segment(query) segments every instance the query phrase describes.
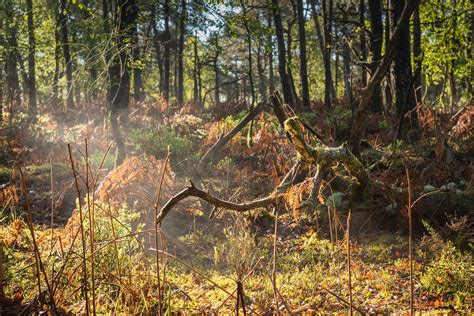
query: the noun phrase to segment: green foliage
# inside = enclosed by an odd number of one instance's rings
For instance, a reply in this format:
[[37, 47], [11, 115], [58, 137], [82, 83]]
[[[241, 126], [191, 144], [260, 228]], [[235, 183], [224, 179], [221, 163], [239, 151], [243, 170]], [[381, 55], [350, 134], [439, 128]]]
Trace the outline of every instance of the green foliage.
[[453, 295], [457, 301], [457, 304], [461, 305], [474, 294], [472, 287], [474, 280], [474, 270], [472, 266], [472, 254], [463, 252], [459, 249], [450, 241], [445, 241], [440, 235], [427, 221], [422, 221], [423, 224], [429, 235], [424, 237], [418, 250], [418, 256], [430, 261], [420, 278], [421, 286], [433, 294], [443, 293], [444, 294]]
[[421, 277], [420, 282], [423, 288], [435, 294], [441, 293], [454, 295], [461, 303], [470, 298], [474, 293], [472, 286], [474, 283], [474, 270], [472, 264], [472, 256], [469, 254], [465, 254], [456, 248], [452, 243], [448, 241], [443, 246], [440, 253], [436, 255], [431, 263]]
[[136, 150], [143, 152], [150, 155], [154, 155], [159, 158], [164, 158], [168, 152], [168, 148], [173, 158], [183, 158], [190, 154], [192, 150], [192, 142], [187, 138], [179, 135], [172, 129], [165, 126], [162, 126], [157, 129], [151, 128], [137, 128], [132, 130], [129, 135], [129, 140]]
[[104, 159], [104, 155], [105, 153], [99, 150], [95, 150], [89, 157], [91, 166], [94, 170], [98, 170], [103, 160], [102, 168], [104, 168], [108, 170], [112, 170], [114, 166], [115, 160], [114, 155], [110, 153]]

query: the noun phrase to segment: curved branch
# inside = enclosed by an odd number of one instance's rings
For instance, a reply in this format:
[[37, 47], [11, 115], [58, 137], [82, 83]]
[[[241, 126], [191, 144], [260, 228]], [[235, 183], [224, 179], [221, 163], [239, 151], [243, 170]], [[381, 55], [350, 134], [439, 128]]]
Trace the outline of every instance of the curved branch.
[[197, 197], [217, 207], [223, 208], [240, 212], [243, 212], [254, 209], [267, 206], [276, 203], [279, 198], [284, 194], [282, 193], [273, 193], [263, 198], [243, 203], [234, 203], [217, 198], [209, 193], [195, 187], [192, 181], [189, 186], [171, 198], [162, 208], [156, 219], [156, 223], [159, 224], [174, 206], [181, 201], [189, 197]]
[[191, 181], [189, 186], [178, 193], [169, 200], [162, 208], [156, 219], [156, 224], [159, 224], [177, 203], [189, 197], [197, 197], [217, 207], [242, 212], [271, 205], [277, 203], [284, 195], [288, 186], [290, 186], [293, 180], [293, 177], [302, 162], [298, 160], [286, 175], [278, 186], [274, 189], [272, 193], [265, 197], [251, 201], [242, 203], [235, 203], [223, 200], [216, 197], [207, 192], [200, 190]]

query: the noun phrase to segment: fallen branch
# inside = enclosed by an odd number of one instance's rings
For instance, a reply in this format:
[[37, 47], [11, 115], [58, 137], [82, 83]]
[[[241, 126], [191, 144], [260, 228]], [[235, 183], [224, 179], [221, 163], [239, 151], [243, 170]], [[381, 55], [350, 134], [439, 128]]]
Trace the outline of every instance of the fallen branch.
[[189, 186], [171, 198], [163, 207], [157, 217], [157, 223], [160, 223], [163, 219], [176, 204], [184, 199], [191, 197], [197, 197], [217, 207], [223, 208], [240, 212], [244, 212], [250, 210], [270, 205], [276, 202], [277, 200], [283, 194], [273, 194], [273, 193], [266, 197], [248, 202], [240, 203], [235, 203], [223, 200], [216, 197], [206, 192], [199, 189], [191, 182]]
[[360, 186], [363, 187], [368, 183], [368, 176], [362, 164], [352, 153], [349, 149], [344, 146], [334, 147], [329, 147], [325, 145], [317, 138], [313, 145], [306, 144], [305, 133], [307, 129], [298, 116], [288, 117], [288, 113], [278, 93], [276, 91], [272, 98], [272, 106], [275, 113], [281, 126], [284, 130], [292, 145], [305, 162], [325, 168], [336, 163], [342, 163], [345, 167], [357, 180]]
[[[217, 153], [238, 133], [253, 119], [258, 115], [263, 108], [265, 103], [259, 103], [256, 107], [249, 111], [247, 115], [231, 130], [226, 134], [221, 136], [217, 141], [203, 156], [200, 160], [196, 168], [198, 174], [199, 174], [206, 170], [209, 163], [214, 160]], [[199, 183], [196, 177], [194, 182]]]
[[220, 199], [198, 188], [191, 181], [189, 186], [171, 198], [162, 208], [156, 219], [156, 223], [159, 224], [177, 203], [189, 197], [197, 197], [211, 204], [216, 207], [242, 212], [264, 207], [277, 203], [282, 198], [285, 193], [286, 189], [291, 183], [293, 175], [299, 167], [301, 161], [297, 161], [278, 186], [274, 190], [272, 193], [265, 197], [248, 202], [240, 203], [234, 203]]

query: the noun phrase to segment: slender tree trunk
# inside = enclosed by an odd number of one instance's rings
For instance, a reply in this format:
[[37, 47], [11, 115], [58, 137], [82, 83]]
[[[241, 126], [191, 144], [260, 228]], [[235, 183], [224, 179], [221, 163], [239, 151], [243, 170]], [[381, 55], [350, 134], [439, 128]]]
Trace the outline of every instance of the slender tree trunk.
[[259, 90], [260, 98], [263, 100], [267, 100], [267, 89], [266, 91], [267, 83], [267, 79], [264, 72], [265, 72], [263, 63], [264, 55], [262, 52], [263, 41], [260, 37], [257, 49], [257, 68], [259, 80]]
[[16, 35], [17, 33], [17, 28], [16, 21], [13, 9], [13, 4], [7, 1], [5, 10], [6, 14], [6, 18], [5, 29], [7, 46], [6, 55], [7, 53], [6, 70], [5, 68], [7, 87], [7, 101], [6, 103], [9, 109], [9, 117], [10, 123], [12, 123], [13, 115], [13, 109], [21, 103], [20, 94], [20, 87], [19, 76], [17, 67], [18, 63], [18, 53], [17, 51], [18, 47]]
[[37, 113], [37, 98], [36, 81], [35, 74], [36, 76], [35, 67], [35, 41], [34, 30], [33, 11], [33, 7], [32, 0], [27, 0], [27, 14], [28, 36], [28, 50], [29, 48], [28, 57], [28, 89], [29, 99], [28, 108], [30, 117], [34, 120]]
[[[395, 88], [396, 123], [398, 124], [395, 127], [397, 138], [401, 137], [405, 128], [416, 126], [416, 119], [406, 119], [406, 114], [416, 106], [413, 88], [413, 82], [411, 62], [410, 43], [410, 33], [409, 22], [405, 25], [402, 25], [402, 31], [398, 43], [398, 48], [396, 51], [392, 70], [392, 74], [394, 78]], [[398, 21], [404, 8], [405, 4], [408, 0], [393, 1], [393, 12], [394, 16], [393, 21]], [[413, 117], [416, 113], [412, 113]]]
[[117, 33], [122, 35], [116, 38], [116, 53], [113, 58], [109, 68], [110, 83], [108, 100], [110, 100], [110, 121], [112, 130], [112, 134], [116, 143], [117, 148], [115, 164], [117, 166], [121, 164], [125, 158], [126, 153], [124, 139], [120, 131], [119, 116], [121, 121], [126, 124], [128, 120], [128, 110], [130, 91], [130, 76], [129, 55], [131, 52], [130, 44], [132, 39], [132, 29], [135, 24], [133, 9], [136, 0], [116, 0], [116, 14], [119, 14], [119, 18], [115, 19], [116, 25]]
[[193, 40], [193, 50], [194, 54], [193, 63], [194, 61], [193, 70], [193, 89], [194, 103], [196, 104], [200, 104], [199, 89], [198, 73], [199, 63], [198, 47], [197, 43], [198, 39], [195, 33]]
[[[449, 72], [449, 81], [451, 93], [450, 106], [451, 104], [451, 113], [454, 114], [455, 110], [458, 100], [458, 95], [457, 91], [455, 73], [454, 74], [456, 60], [452, 59], [449, 66], [450, 71]], [[458, 52], [458, 45], [459, 41], [457, 37], [457, 8], [458, 4], [457, 0], [453, 0], [452, 4], [453, 8], [453, 19], [452, 36], [451, 40], [454, 44], [453, 48], [454, 52]]]
[[309, 87], [308, 78], [307, 68], [306, 45], [306, 41], [305, 22], [304, 13], [303, 0], [297, 0], [298, 14], [298, 25], [299, 35], [300, 57], [300, 73], [302, 85], [302, 97], [303, 107], [307, 109], [310, 107]]
[[183, 104], [184, 100], [184, 68], [183, 64], [184, 54], [184, 44], [186, 32], [185, 26], [186, 20], [186, 0], [181, 0], [181, 12], [180, 29], [180, 33], [178, 51], [178, 97], [177, 95], [178, 100], [178, 104]]
[[[419, 61], [421, 57], [421, 31], [420, 16], [419, 7], [417, 7], [414, 12], [413, 19], [413, 46], [414, 64], [416, 65]], [[414, 86], [416, 99], [417, 103], [421, 102], [422, 96], [421, 70], [421, 68], [415, 75], [414, 82]]]
[[[4, 14], [5, 10], [4, 6], [4, 2], [3, 1], [0, 5], [0, 45], [2, 48], [6, 47], [4, 35], [5, 34], [4, 27]], [[0, 125], [3, 121], [3, 117], [4, 101], [5, 100], [3, 86], [4, 88], [4, 72], [0, 70]], [[0, 65], [0, 69], [4, 69], [6, 68], [5, 64], [9, 61], [5, 58], [5, 51], [3, 50], [2, 49], [0, 57], [0, 61], [2, 64]], [[3, 299], [3, 293], [2, 295], [2, 301]], [[1, 248], [0, 251], [2, 251]]]
[[[397, 21], [393, 22], [393, 15], [391, 14], [392, 10], [392, 0], [387, 0], [387, 6], [385, 12], [386, 21], [385, 26], [385, 51], [388, 51], [390, 47], [390, 38], [392, 34], [392, 25], [396, 24]], [[392, 86], [393, 86], [390, 72], [388, 72], [386, 77], [385, 84], [385, 108], [386, 114], [390, 113], [392, 109]]]
[[63, 55], [65, 63], [66, 82], [67, 88], [65, 110], [74, 108], [73, 79], [73, 68], [72, 61], [70, 51], [70, 45], [68, 35], [67, 19], [66, 10], [66, 0], [60, 0], [59, 14], [59, 18], [61, 31], [61, 36]]
[[365, 66], [366, 66], [367, 58], [366, 40], [365, 29], [365, 2], [364, 0], [360, 0], [359, 3], [359, 22], [361, 26], [360, 42], [361, 58], [361, 87], [365, 87], [367, 83], [367, 72]]
[[55, 105], [59, 105], [59, 99], [58, 88], [60, 72], [60, 64], [61, 40], [60, 31], [59, 33], [61, 23], [60, 22], [59, 6], [57, 6], [55, 14], [56, 26], [54, 31], [55, 41], [55, 48], [54, 55], [55, 63], [53, 79], [52, 96], [52, 100]]
[[159, 72], [159, 88], [161, 95], [164, 95], [163, 90], [164, 92], [164, 79], [163, 62], [161, 46], [162, 46], [162, 37], [157, 27], [156, 16], [156, 5], [154, 2], [151, 7], [151, 12], [150, 16], [152, 28], [153, 40], [156, 58], [157, 63]]
[[180, 32], [178, 23], [176, 23], [174, 33], [173, 31], [174, 36], [172, 44], [172, 48], [173, 64], [174, 69], [173, 74], [173, 83], [174, 99], [175, 103], [177, 101], [178, 89], [178, 68], [179, 52], [178, 48], [179, 38], [179, 34]]
[[[343, 68], [344, 95], [344, 98], [349, 101], [350, 101], [351, 109], [353, 109], [352, 95], [352, 91], [351, 76], [352, 78], [351, 69], [351, 52], [348, 40], [344, 40], [342, 48]], [[345, 25], [343, 28], [344, 37], [349, 38], [347, 28]], [[348, 20], [348, 15], [347, 11], [342, 11], [343, 20]]]
[[292, 99], [296, 105], [297, 102], [298, 104], [298, 98], [291, 66], [292, 64], [292, 55], [293, 57], [292, 50], [293, 41], [292, 32], [292, 28], [296, 21], [296, 11], [295, 7], [292, 2], [293, 15], [292, 19], [287, 21], [287, 51], [286, 49], [287, 57], [287, 71], [290, 84]]
[[[370, 44], [371, 60], [370, 67], [372, 76], [374, 74], [380, 62], [381, 58], [383, 39], [383, 30], [382, 13], [381, 0], [368, 0], [371, 25], [371, 39]], [[375, 92], [373, 97], [371, 109], [374, 113], [382, 111], [381, 101], [381, 90], [379, 86]]]
[[281, 84], [283, 92], [284, 98], [285, 103], [292, 105], [294, 104], [291, 91], [290, 79], [287, 71], [286, 56], [286, 52], [284, 38], [284, 34], [281, 16], [279, 4], [278, 0], [272, 0], [272, 8], [275, 27], [275, 31], [277, 39], [278, 45], [278, 66], [280, 77]]
[[[340, 51], [339, 42], [336, 40], [334, 44], [335, 48], [335, 70], [334, 83], [334, 87], [337, 94], [338, 85], [339, 87], [340, 71], [339, 63], [340, 61]], [[338, 29], [336, 24], [334, 27], [334, 34], [338, 35]]]
[[326, 108], [330, 107], [332, 102], [335, 97], [335, 91], [332, 79], [331, 66], [330, 60], [332, 41], [331, 37], [332, 17], [332, 9], [333, 5], [332, 0], [329, 0], [329, 9], [326, 0], [322, 0], [322, 10], [324, 33], [324, 35], [322, 31], [318, 19], [318, 13], [316, 9], [316, 0], [311, 0], [311, 6], [313, 15], [313, 19], [318, 39], [319, 46], [321, 51], [323, 61], [325, 78], [324, 85], [325, 83], [324, 103]]
[[215, 85], [214, 104], [216, 107], [219, 106], [220, 102], [220, 82], [219, 75], [218, 58], [220, 53], [220, 49], [217, 36], [215, 38], [215, 52], [213, 60], [213, 66], [215, 78]]
[[[81, 87], [82, 89], [81, 83], [78, 79], [75, 83], [74, 81], [74, 87], [75, 105], [77, 105], [81, 104]], [[79, 58], [79, 54], [75, 54], [75, 59], [72, 59], [72, 69], [78, 69], [79, 62], [80, 56]], [[74, 43], [78, 43], [77, 36], [77, 30], [75, 30], [72, 34], [72, 42]]]
[[[253, 109], [256, 100], [255, 93], [255, 89], [253, 73], [253, 65], [252, 42], [252, 37], [251, 30], [248, 24], [247, 20], [244, 19], [244, 26], [246, 30], [247, 40], [247, 46], [248, 68], [248, 72], [247, 72], [249, 80], [250, 85], [251, 95], [250, 109]], [[243, 10], [243, 14], [246, 15], [247, 11], [243, 0], [240, 0], [240, 4]]]
[[[268, 43], [272, 46], [272, 49], [269, 50], [268, 55], [269, 78], [269, 95], [273, 94], [275, 90], [274, 71], [273, 67], [273, 43], [272, 36], [273, 35], [269, 34], [267, 39]], [[270, 14], [268, 16], [268, 28], [272, 28], [272, 18]]]
[[171, 38], [169, 21], [170, 13], [169, 0], [164, 0], [164, 54], [163, 58], [164, 68], [163, 88], [162, 93], [164, 98], [166, 102], [169, 102], [170, 78], [170, 54]]
[[141, 58], [139, 35], [138, 32], [138, 25], [137, 21], [139, 14], [139, 7], [136, 1], [132, 9], [131, 7], [133, 17], [132, 17], [135, 22], [132, 28], [132, 38], [133, 48], [132, 52], [133, 62], [133, 73], [134, 95], [134, 99], [139, 102], [143, 101], [145, 98], [145, 94], [143, 86], [142, 75], [142, 66], [138, 64]]

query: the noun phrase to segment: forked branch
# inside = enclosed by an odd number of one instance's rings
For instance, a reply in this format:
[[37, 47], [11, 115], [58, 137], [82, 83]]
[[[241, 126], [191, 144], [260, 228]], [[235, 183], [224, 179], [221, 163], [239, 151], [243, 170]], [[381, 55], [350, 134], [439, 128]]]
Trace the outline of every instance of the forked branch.
[[276, 204], [283, 196], [286, 190], [291, 183], [294, 174], [298, 168], [300, 161], [298, 161], [286, 175], [279, 185], [274, 190], [272, 193], [265, 197], [247, 202], [239, 203], [235, 203], [218, 198], [198, 188], [191, 181], [189, 186], [184, 189], [171, 198], [162, 208], [156, 219], [158, 225], [162, 221], [173, 208], [176, 205], [181, 201], [189, 197], [196, 197], [209, 203], [216, 207], [234, 211], [243, 212]]

